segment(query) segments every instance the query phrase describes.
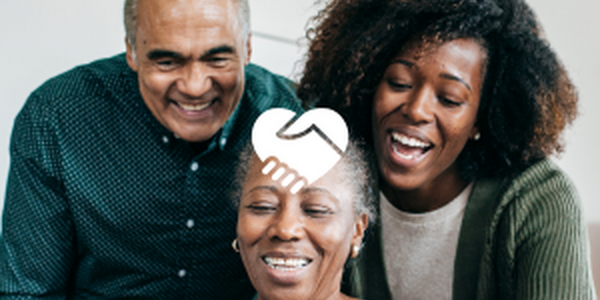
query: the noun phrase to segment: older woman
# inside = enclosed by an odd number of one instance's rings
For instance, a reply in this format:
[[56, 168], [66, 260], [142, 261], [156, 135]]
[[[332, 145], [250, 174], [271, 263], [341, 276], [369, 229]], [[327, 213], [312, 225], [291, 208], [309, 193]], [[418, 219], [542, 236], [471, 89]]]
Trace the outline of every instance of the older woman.
[[238, 211], [237, 238], [232, 245], [240, 254], [250, 279], [257, 291], [258, 300], [275, 299], [353, 299], [341, 293], [340, 287], [344, 265], [349, 258], [354, 258], [359, 254], [364, 231], [372, 214], [372, 199], [369, 188], [365, 162], [358, 148], [350, 147], [340, 161], [321, 178], [293, 193], [281, 180], [273, 180], [272, 173], [262, 174], [263, 164], [252, 151], [241, 160], [247, 162], [241, 166], [239, 174], [240, 184]]
[[352, 126], [352, 134], [365, 140], [375, 154], [379, 171], [379, 207], [381, 216], [354, 272], [352, 290], [355, 295], [370, 299], [592, 299], [593, 294], [586, 233], [576, 188], [564, 173], [546, 157], [561, 151], [560, 134], [576, 115], [577, 94], [562, 65], [544, 38], [533, 12], [522, 0], [413, 1], [391, 0], [333, 0], [317, 18], [318, 26], [313, 30], [308, 62], [298, 92], [306, 104], [332, 107], [341, 112]]

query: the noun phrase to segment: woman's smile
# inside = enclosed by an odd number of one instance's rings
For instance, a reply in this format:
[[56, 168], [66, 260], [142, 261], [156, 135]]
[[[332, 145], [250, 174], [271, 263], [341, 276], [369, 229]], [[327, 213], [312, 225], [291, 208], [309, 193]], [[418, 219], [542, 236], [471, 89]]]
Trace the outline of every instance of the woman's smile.
[[[457, 39], [426, 50], [417, 43], [411, 43], [394, 58], [384, 73], [374, 97], [372, 114], [374, 145], [383, 182], [382, 190], [391, 201], [398, 203], [406, 191], [412, 193], [410, 201], [419, 202], [414, 193], [427, 196], [425, 201], [432, 201], [426, 207], [439, 207], [455, 197], [463, 187], [456, 162], [457, 158], [468, 141], [477, 131], [476, 120], [486, 52], [476, 41], [467, 39]], [[447, 195], [430, 196], [446, 186], [453, 187]]]

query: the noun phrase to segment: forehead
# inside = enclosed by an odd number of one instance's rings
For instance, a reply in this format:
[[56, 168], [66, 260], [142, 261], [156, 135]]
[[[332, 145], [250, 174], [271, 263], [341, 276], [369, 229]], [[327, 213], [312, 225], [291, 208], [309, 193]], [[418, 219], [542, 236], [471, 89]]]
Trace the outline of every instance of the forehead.
[[402, 58], [417, 62], [419, 64], [431, 62], [433, 60], [438, 60], [445, 58], [453, 58], [448, 61], [458, 59], [475, 64], [482, 63], [486, 58], [486, 49], [478, 42], [474, 39], [468, 38], [461, 38], [447, 41], [435, 41], [424, 39], [411, 40], [404, 45], [398, 52], [395, 58]]
[[201, 29], [218, 28], [222, 30], [234, 31], [240, 27], [238, 16], [238, 6], [237, 1], [233, 0], [155, 0], [151, 1], [139, 1], [138, 8], [138, 25], [140, 30], [152, 35], [154, 31], [168, 30], [181, 32], [192, 29]]
[[480, 43], [473, 39], [462, 38], [439, 43], [441, 42], [412, 41], [407, 43], [399, 52], [393, 60], [392, 63], [400, 61], [415, 69], [425, 72], [432, 72], [432, 75], [437, 77], [442, 73], [458, 76], [467, 82], [472, 87], [476, 89], [480, 89], [486, 69], [487, 57], [486, 50]]
[[[303, 189], [309, 188], [316, 188], [327, 191], [332, 195], [340, 202], [352, 201], [354, 188], [348, 175], [343, 169], [343, 160], [336, 164], [333, 168], [320, 178]], [[264, 185], [274, 186], [283, 194], [291, 195], [290, 189], [292, 185], [291, 183], [288, 187], [282, 187], [281, 182], [285, 175], [278, 180], [273, 180], [270, 173], [266, 175], [261, 172], [264, 165], [257, 157], [253, 157], [250, 162], [247, 174], [246, 174], [242, 189], [244, 193], [257, 186]], [[301, 189], [297, 194], [302, 194], [302, 189]]]

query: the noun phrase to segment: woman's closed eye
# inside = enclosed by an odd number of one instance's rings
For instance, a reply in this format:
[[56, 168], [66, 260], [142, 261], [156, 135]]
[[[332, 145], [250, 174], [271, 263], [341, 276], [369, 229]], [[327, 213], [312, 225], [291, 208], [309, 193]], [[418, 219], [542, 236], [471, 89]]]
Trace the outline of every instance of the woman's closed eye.
[[412, 88], [412, 85], [407, 83], [400, 82], [391, 80], [388, 80], [388, 85], [394, 89], [399, 90], [404, 90]]
[[332, 209], [325, 205], [307, 205], [303, 207], [303, 210], [308, 216], [316, 218], [326, 217], [326, 216], [334, 214], [334, 212]]
[[273, 213], [277, 211], [277, 206], [273, 204], [266, 202], [259, 202], [257, 203], [253, 203], [246, 206], [246, 208], [256, 214], [269, 214]]
[[438, 98], [442, 104], [446, 106], [453, 107], [461, 106], [463, 103], [463, 101], [459, 101], [453, 100], [450, 98], [449, 98], [442, 96], [438, 96]]

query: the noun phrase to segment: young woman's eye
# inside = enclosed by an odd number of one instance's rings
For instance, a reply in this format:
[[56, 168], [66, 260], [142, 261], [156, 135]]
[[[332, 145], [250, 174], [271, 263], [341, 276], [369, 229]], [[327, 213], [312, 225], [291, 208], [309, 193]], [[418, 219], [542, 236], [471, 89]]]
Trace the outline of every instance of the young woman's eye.
[[395, 89], [402, 90], [409, 89], [413, 87], [409, 84], [399, 82], [391, 81], [393, 80], [388, 80], [388, 85]]
[[442, 96], [439, 97], [441, 103], [447, 106], [454, 107], [456, 107], [462, 105], [462, 102], [457, 101], [453, 100], [450, 99]]

